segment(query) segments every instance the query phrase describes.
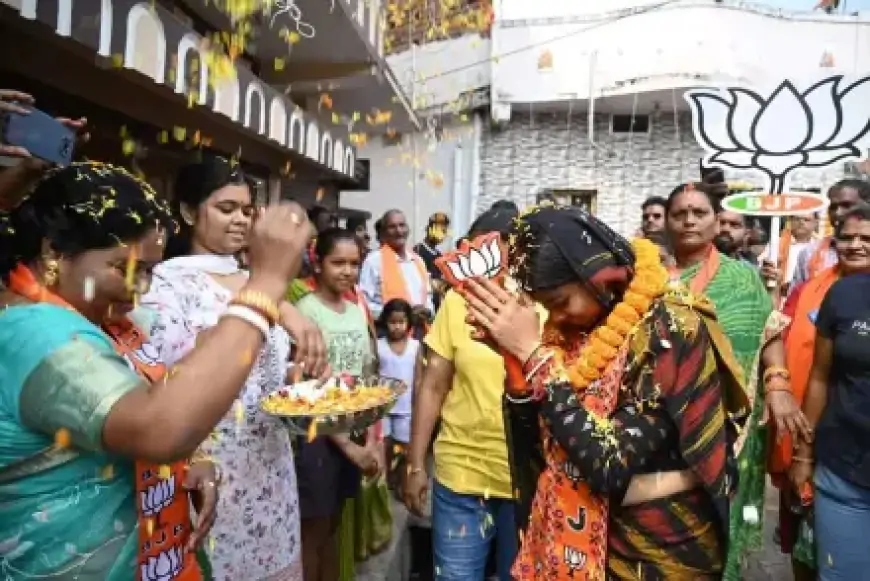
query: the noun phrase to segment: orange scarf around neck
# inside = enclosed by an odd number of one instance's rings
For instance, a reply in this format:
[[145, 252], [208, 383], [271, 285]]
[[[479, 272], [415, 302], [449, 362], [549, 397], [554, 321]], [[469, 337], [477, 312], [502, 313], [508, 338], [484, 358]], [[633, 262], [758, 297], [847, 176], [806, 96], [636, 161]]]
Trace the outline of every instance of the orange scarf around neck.
[[[710, 282], [715, 278], [721, 263], [720, 253], [712, 245], [706, 257], [703, 261], [697, 272], [688, 285], [691, 292], [698, 295], [704, 294]], [[676, 266], [672, 266], [670, 270], [672, 277], [679, 280], [682, 273]]]
[[808, 281], [819, 275], [825, 267], [825, 259], [832, 246], [832, 239], [829, 237], [820, 242], [816, 249], [809, 260], [807, 266], [807, 271]]
[[417, 255], [408, 250], [408, 256], [414, 263], [418, 271], [421, 283], [421, 296], [412, 298], [402, 271], [398, 254], [388, 245], [384, 244], [381, 248], [382, 267], [381, 278], [381, 291], [383, 305], [393, 299], [403, 299], [413, 306], [423, 305], [427, 304], [429, 285], [428, 274], [424, 263]]
[[[791, 388], [798, 405], [802, 405], [806, 392], [813, 360], [813, 355], [816, 332], [814, 319], [828, 290], [839, 279], [839, 268], [833, 267], [826, 270], [803, 285], [796, 300], [796, 306], [785, 342], [786, 365], [791, 377]], [[771, 430], [771, 449], [769, 461], [769, 470], [775, 483], [779, 486], [786, 484], [785, 476], [792, 461], [792, 441], [788, 433], [782, 434], [782, 438], [776, 442], [775, 426]]]
[[[135, 461], [135, 477], [138, 529], [136, 580], [143, 581], [158, 577], [157, 571], [175, 581], [202, 581], [203, 577], [193, 552], [187, 552], [186, 547], [192, 530], [189, 498], [183, 487], [188, 462], [180, 461], [170, 465], [161, 465], [140, 461]], [[166, 371], [165, 366], [143, 349], [146, 345], [145, 336], [128, 318], [104, 325], [103, 329], [110, 337], [116, 350], [140, 376], [154, 384], [162, 379]], [[49, 304], [75, 311], [69, 303], [39, 283], [31, 270], [21, 264], [9, 276], [9, 290], [32, 302]]]

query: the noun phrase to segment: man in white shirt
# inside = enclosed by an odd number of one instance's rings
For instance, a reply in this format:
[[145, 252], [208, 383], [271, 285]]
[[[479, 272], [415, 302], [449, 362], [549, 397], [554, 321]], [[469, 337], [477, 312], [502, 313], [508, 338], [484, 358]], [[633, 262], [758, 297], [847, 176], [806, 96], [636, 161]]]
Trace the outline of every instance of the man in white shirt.
[[[378, 234], [381, 247], [368, 254], [361, 268], [359, 285], [374, 318], [379, 317], [385, 303], [394, 298], [402, 298], [410, 303], [418, 317], [428, 320], [434, 311], [431, 291], [425, 264], [407, 245], [409, 230], [404, 214], [398, 210], [389, 210], [381, 219]], [[400, 276], [402, 281], [393, 280], [392, 274]]]

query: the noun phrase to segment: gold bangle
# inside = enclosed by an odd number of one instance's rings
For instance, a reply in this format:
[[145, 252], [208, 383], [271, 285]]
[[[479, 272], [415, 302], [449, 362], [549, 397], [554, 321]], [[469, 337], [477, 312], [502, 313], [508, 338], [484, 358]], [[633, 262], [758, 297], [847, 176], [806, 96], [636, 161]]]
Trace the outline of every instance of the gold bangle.
[[763, 383], [767, 384], [767, 382], [774, 377], [781, 377], [786, 380], [790, 380], [790, 375], [789, 371], [785, 367], [777, 366], [773, 366], [768, 368], [764, 371], [763, 378]]
[[258, 291], [246, 290], [242, 290], [237, 296], [230, 301], [230, 305], [241, 305], [253, 309], [264, 317], [268, 322], [270, 326], [274, 326], [280, 318], [279, 309], [277, 303], [270, 298], [264, 293]]

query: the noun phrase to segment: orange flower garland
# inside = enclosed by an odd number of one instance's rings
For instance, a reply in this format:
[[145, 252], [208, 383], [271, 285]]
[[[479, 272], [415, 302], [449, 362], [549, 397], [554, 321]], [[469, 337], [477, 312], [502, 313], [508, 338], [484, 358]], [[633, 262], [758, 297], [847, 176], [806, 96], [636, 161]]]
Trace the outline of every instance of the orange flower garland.
[[668, 284], [668, 272], [661, 262], [658, 246], [646, 239], [635, 239], [632, 243], [636, 258], [634, 276], [621, 302], [610, 313], [604, 323], [594, 330], [573, 365], [566, 368], [568, 378], [575, 390], [584, 390], [600, 378], [608, 366], [617, 356], [619, 351], [634, 329], [651, 308], [653, 301], [664, 293]]

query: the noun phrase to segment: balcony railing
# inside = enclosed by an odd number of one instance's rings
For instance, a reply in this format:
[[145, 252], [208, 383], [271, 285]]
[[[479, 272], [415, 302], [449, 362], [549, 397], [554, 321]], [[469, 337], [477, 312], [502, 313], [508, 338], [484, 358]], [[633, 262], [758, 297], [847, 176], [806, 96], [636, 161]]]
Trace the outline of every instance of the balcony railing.
[[294, 151], [334, 171], [353, 177], [356, 164], [356, 152], [346, 127], [322, 118], [315, 112], [303, 110], [278, 90], [266, 83], [240, 60], [216, 59], [206, 48], [201, 36], [189, 28], [189, 24], [161, 6], [135, 0], [104, 0], [99, 3], [84, 2], [24, 3], [18, 8], [21, 18], [39, 21], [53, 29], [57, 35], [71, 38], [95, 51], [97, 55], [125, 69], [134, 70], [177, 94], [186, 96], [190, 107], [200, 106], [229, 118], [242, 130], [253, 133], [274, 143], [285, 150]]
[[471, 33], [489, 34], [493, 18], [492, 0], [390, 0], [386, 6], [386, 14], [384, 48], [386, 54], [394, 54], [409, 50], [412, 45], [419, 45], [439, 40], [444, 40]]

